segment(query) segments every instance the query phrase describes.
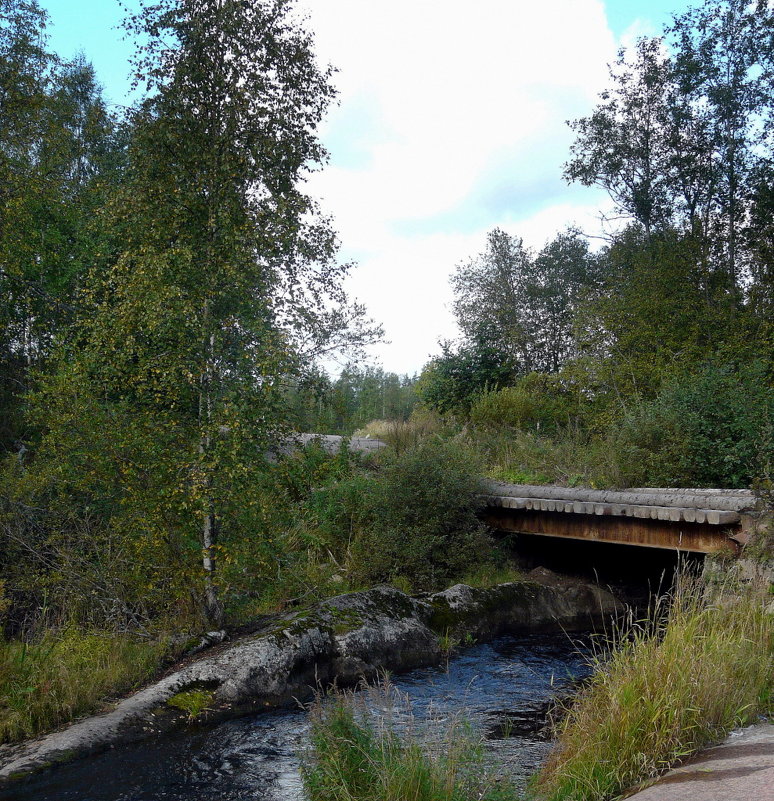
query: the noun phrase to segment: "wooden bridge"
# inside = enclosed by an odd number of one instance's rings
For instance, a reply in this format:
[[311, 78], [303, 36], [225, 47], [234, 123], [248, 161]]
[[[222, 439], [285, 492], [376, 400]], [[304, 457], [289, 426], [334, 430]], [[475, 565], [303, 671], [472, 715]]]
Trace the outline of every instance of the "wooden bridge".
[[[749, 539], [760, 517], [756, 496], [749, 490], [663, 488], [635, 488], [622, 491], [608, 491], [551, 486], [515, 485], [485, 479], [483, 518], [493, 529], [524, 534], [702, 553], [738, 552]], [[330, 453], [336, 453], [342, 445], [342, 436], [301, 434], [288, 444], [288, 449], [314, 441]], [[347, 441], [349, 449], [362, 452], [372, 452], [386, 446], [380, 439], [353, 438]]]
[[549, 486], [515, 485], [486, 480], [484, 518], [491, 527], [501, 531], [703, 553], [727, 552], [736, 553], [748, 540], [758, 518], [755, 495], [749, 490], [638, 488], [621, 491], [606, 491]]

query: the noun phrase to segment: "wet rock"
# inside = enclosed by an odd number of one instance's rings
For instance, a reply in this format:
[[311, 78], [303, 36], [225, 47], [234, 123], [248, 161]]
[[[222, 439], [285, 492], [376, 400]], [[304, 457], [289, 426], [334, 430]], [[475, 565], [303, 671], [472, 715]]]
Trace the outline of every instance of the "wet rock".
[[428, 602], [431, 608], [429, 624], [435, 631], [450, 634], [458, 638], [468, 636], [480, 641], [508, 633], [522, 633], [555, 630], [560, 627], [565, 630], [580, 630], [592, 628], [622, 609], [621, 605], [611, 593], [595, 585], [563, 577], [542, 568], [530, 574], [528, 581], [508, 583], [485, 589], [459, 584], [429, 597]]

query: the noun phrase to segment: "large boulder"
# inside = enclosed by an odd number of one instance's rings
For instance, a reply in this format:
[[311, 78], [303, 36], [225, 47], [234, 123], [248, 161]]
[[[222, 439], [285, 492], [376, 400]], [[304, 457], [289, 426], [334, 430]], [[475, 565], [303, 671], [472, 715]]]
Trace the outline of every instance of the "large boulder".
[[560, 628], [566, 631], [590, 629], [602, 623], [623, 608], [611, 593], [596, 585], [557, 575], [543, 568], [537, 568], [523, 581], [500, 584], [487, 589], [475, 588], [460, 584], [430, 596], [427, 601], [431, 608], [429, 624], [435, 631], [453, 635], [457, 638], [467, 636], [482, 641], [503, 634], [556, 630]]

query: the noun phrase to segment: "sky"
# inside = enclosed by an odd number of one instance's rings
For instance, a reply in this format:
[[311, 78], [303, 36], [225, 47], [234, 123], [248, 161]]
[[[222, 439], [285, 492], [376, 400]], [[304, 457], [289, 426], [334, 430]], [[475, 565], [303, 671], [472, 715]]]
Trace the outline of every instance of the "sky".
[[[686, 0], [466, 0], [296, 0], [315, 36], [317, 56], [337, 69], [338, 104], [329, 112], [320, 134], [331, 156], [326, 168], [310, 177], [308, 189], [333, 218], [340, 238], [342, 260], [358, 263], [347, 280], [347, 288], [385, 328], [386, 341], [371, 348], [370, 361], [391, 372], [414, 374], [439, 350], [438, 341], [457, 337], [448, 279], [457, 266], [484, 250], [487, 232], [498, 226], [536, 249], [570, 224], [592, 234], [599, 233], [599, 213], [608, 203], [601, 190], [565, 184], [561, 174], [573, 138], [565, 121], [587, 115], [607, 83], [607, 68], [620, 48], [643, 34], [653, 34], [689, 4]], [[118, 26], [123, 15], [118, 0], [39, 0], [49, 14], [50, 46], [66, 59], [81, 51], [92, 61], [110, 102], [118, 106], [129, 104], [129, 59], [134, 48]], [[125, 5], [136, 8], [137, 0], [125, 0]]]

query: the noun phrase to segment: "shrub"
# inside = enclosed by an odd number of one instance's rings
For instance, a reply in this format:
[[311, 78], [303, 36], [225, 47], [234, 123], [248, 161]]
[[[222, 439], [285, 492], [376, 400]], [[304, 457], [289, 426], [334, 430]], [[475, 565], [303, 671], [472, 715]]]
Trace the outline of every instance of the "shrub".
[[400, 454], [387, 453], [367, 496], [362, 499], [366, 512], [361, 519], [359, 535], [353, 544], [353, 569], [364, 582], [387, 581], [403, 575], [417, 588], [433, 588], [458, 575], [487, 557], [490, 547], [484, 526], [477, 518], [480, 467], [471, 453], [456, 442], [430, 439], [413, 446]]
[[553, 432], [568, 422], [570, 415], [570, 405], [563, 388], [555, 376], [533, 373], [519, 380], [514, 386], [492, 391], [486, 391], [479, 395], [471, 407], [469, 417], [472, 424], [477, 427], [490, 428], [508, 427], [515, 429]]
[[632, 450], [633, 457], [643, 463], [650, 483], [661, 486], [743, 487], [762, 477], [767, 464], [774, 462], [774, 438], [771, 433], [774, 422], [774, 390], [763, 366], [757, 362], [740, 367], [726, 364], [708, 364], [695, 373], [681, 375], [666, 384], [656, 399], [641, 405], [624, 420], [619, 434]]

